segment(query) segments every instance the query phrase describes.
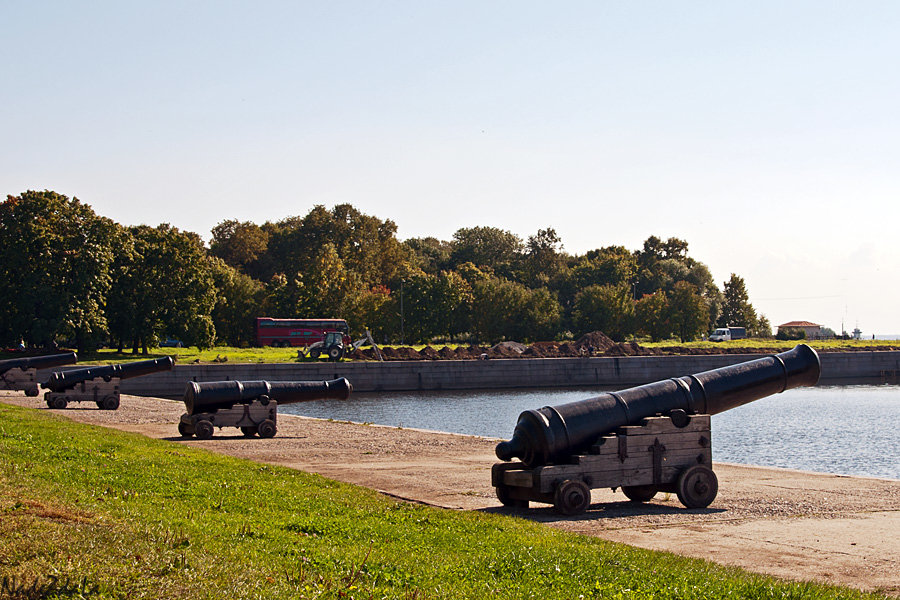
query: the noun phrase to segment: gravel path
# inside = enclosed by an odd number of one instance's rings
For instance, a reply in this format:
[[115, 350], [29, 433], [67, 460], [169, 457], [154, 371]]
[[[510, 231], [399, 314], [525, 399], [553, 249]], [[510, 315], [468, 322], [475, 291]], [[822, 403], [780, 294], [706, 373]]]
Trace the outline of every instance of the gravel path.
[[[900, 481], [838, 476], [788, 470], [715, 463], [720, 492], [710, 508], [703, 510], [686, 510], [675, 497], [662, 494], [648, 504], [635, 506], [611, 490], [594, 490], [590, 510], [577, 517], [560, 517], [550, 507], [532, 503], [531, 510], [514, 514], [566, 530], [656, 550], [664, 550], [786, 578], [821, 581], [900, 597]], [[493, 453], [497, 440], [427, 431], [329, 421], [280, 414], [278, 435], [274, 439], [245, 438], [235, 429], [218, 430], [213, 440], [184, 440], [177, 435], [176, 424], [184, 408], [180, 402], [124, 396], [119, 411], [100, 411], [92, 404], [76, 404], [58, 413], [77, 421], [120, 429], [239, 457], [300, 469], [374, 489], [394, 497], [446, 508], [511, 513], [497, 502], [490, 480], [490, 467], [497, 461]], [[1, 401], [50, 411], [41, 400], [12, 392], [0, 392]]]

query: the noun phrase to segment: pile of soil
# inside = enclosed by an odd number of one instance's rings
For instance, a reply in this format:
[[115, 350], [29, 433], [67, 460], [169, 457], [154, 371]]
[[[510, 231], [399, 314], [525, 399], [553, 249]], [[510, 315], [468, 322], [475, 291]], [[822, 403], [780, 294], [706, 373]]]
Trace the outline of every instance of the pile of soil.
[[444, 345], [438, 352], [438, 356], [442, 359], [447, 360], [456, 359], [456, 354], [454, 350]]
[[579, 348], [587, 350], [591, 354], [595, 352], [600, 353], [604, 352], [617, 345], [614, 341], [601, 331], [595, 331], [582, 335], [574, 344]]
[[616, 343], [602, 354], [605, 356], [645, 356], [658, 354], [655, 351], [641, 346], [635, 342]]
[[[633, 341], [617, 343], [601, 331], [593, 331], [582, 336], [574, 342], [536, 342], [528, 346], [514, 341], [501, 342], [492, 347], [468, 346], [453, 349], [445, 346], [436, 351], [431, 345], [417, 351], [409, 347], [391, 348], [381, 348], [384, 360], [474, 360], [485, 359], [548, 358], [595, 356], [625, 357], [630, 356], [743, 354], [775, 354], [785, 349], [779, 348], [718, 346], [707, 348], [690, 348], [682, 346], [674, 346], [658, 348], [646, 348]], [[899, 349], [895, 347], [875, 346], [822, 349], [818, 352], [857, 351], [882, 351]], [[348, 358], [359, 360], [378, 360], [373, 348], [365, 348], [349, 353]]]
[[438, 360], [441, 358], [437, 351], [431, 346], [427, 346], [418, 352], [421, 358], [429, 360]]
[[519, 358], [527, 347], [522, 344], [519, 344], [515, 342], [503, 342], [490, 348], [488, 355], [491, 358]]

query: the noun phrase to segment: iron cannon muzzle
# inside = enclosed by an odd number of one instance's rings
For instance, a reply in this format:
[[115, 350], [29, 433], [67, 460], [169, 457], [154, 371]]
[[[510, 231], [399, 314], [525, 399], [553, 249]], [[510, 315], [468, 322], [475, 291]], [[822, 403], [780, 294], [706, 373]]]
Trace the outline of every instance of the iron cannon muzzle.
[[257, 400], [265, 401], [276, 400], [279, 405], [323, 399], [333, 399], [346, 400], [352, 392], [352, 386], [346, 377], [328, 381], [304, 381], [290, 382], [248, 381], [189, 382], [186, 387], [183, 399], [188, 415], [193, 415], [202, 412], [210, 412], [221, 409], [228, 409], [237, 404], [249, 404]]
[[0, 361], [0, 375], [12, 369], [17, 368], [24, 370], [32, 368], [37, 369], [43, 369], [77, 363], [77, 354], [72, 352], [57, 354], [4, 360]]
[[566, 459], [571, 455], [586, 451], [599, 437], [625, 425], [637, 425], [647, 417], [669, 414], [678, 408], [689, 414], [717, 414], [764, 397], [798, 387], [815, 385], [822, 370], [817, 352], [806, 345], [799, 345], [789, 351], [697, 374], [660, 381], [616, 392], [604, 393], [594, 398], [521, 413], [511, 440], [499, 443], [495, 450], [498, 459], [507, 461], [518, 458], [529, 467], [552, 464]]
[[101, 366], [96, 366], [60, 372], [54, 372], [43, 386], [54, 392], [61, 392], [71, 388], [80, 383], [98, 378], [102, 378], [107, 381], [113, 378], [126, 379], [172, 369], [175, 364], [171, 357], [167, 356], [162, 358], [135, 362]]

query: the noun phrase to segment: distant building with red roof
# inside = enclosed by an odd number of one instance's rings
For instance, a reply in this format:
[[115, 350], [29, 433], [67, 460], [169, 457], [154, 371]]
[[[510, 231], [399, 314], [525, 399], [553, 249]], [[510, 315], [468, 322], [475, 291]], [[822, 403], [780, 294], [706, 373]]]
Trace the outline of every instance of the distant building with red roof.
[[817, 339], [823, 337], [822, 326], [808, 321], [792, 321], [777, 326], [778, 331], [785, 329], [801, 329], [805, 331], [807, 339]]

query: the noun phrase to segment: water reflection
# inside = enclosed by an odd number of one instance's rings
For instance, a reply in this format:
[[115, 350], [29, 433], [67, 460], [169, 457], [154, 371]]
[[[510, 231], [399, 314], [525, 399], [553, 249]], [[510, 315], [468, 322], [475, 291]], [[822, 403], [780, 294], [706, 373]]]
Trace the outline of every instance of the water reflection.
[[[897, 428], [900, 423], [900, 386], [805, 387], [769, 397], [712, 417], [713, 460], [852, 475], [860, 475], [900, 479], [900, 458]], [[284, 406], [280, 412], [316, 417], [502, 438], [511, 436], [519, 413], [524, 410], [585, 399], [597, 394], [597, 388], [562, 389], [370, 393], [356, 393], [348, 402], [320, 401]]]

